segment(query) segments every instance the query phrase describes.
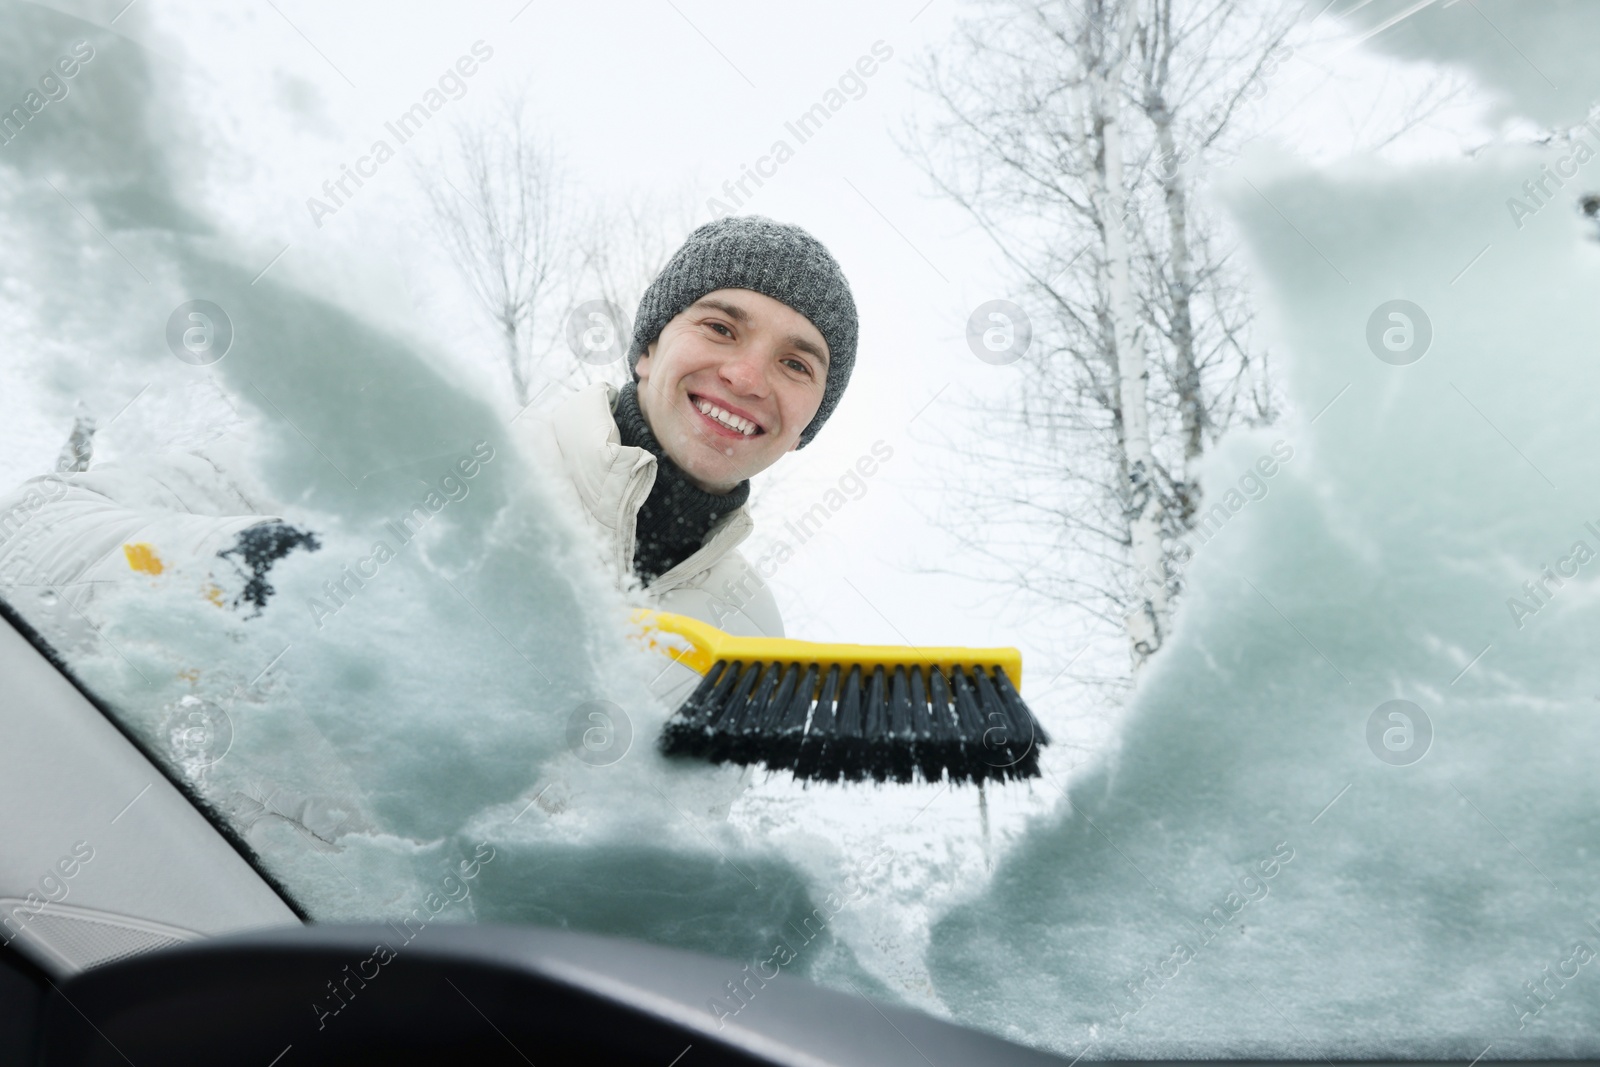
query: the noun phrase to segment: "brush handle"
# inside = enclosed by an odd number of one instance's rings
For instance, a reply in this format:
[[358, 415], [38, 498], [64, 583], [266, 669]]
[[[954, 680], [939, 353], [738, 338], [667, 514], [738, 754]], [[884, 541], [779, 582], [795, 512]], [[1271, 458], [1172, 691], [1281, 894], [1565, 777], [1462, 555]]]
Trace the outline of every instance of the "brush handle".
[[[694, 617], [668, 612], [637, 608], [632, 614], [633, 621], [643, 626], [643, 636], [649, 647], [662, 651], [703, 676], [718, 661], [817, 663], [825, 668], [836, 663], [845, 671], [857, 664], [868, 674], [878, 665], [890, 671], [895, 665], [945, 668], [1002, 667], [1020, 691], [1021, 683], [1021, 652], [1015, 648], [920, 647], [814, 642], [783, 638], [734, 636]], [[658, 639], [659, 635], [674, 635], [682, 641], [669, 643]]]

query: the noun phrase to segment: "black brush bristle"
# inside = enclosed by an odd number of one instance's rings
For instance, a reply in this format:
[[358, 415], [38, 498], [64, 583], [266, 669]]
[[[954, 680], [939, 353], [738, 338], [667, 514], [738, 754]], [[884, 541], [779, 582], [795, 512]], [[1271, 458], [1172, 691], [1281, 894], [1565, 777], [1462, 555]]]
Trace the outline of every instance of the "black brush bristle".
[[835, 780], [824, 776], [825, 757], [835, 735], [836, 705], [841, 669], [837, 663], [829, 667], [819, 694], [810, 725], [797, 756], [794, 774], [801, 779]]
[[935, 738], [935, 752], [940, 768], [948, 777], [949, 782], [953, 785], [963, 781], [961, 731], [953, 709], [953, 701], [946, 673], [941, 668], [930, 668], [929, 683], [932, 724]]
[[887, 687], [885, 669], [879, 665], [874, 667], [864, 700], [862, 714], [861, 765], [866, 776], [880, 782], [887, 777], [890, 759], [887, 743], [889, 724]]
[[759, 685], [739, 713], [727, 726], [727, 760], [741, 764], [759, 762], [764, 747], [759, 740], [760, 725], [765, 718], [782, 671], [782, 665], [777, 663], [757, 664], [763, 671]]
[[863, 724], [863, 696], [862, 672], [860, 665], [853, 665], [841, 686], [834, 721], [834, 732], [825, 758], [824, 771], [828, 780], [862, 781], [866, 776]]
[[919, 776], [927, 782], [1001, 782], [1039, 776], [1039, 749], [1050, 740], [1002, 668], [977, 665], [872, 667], [771, 662], [717, 661], [663, 732], [658, 745], [664, 754], [790, 770], [798, 780], [912, 782]]
[[1030, 748], [1024, 724], [1012, 721], [1010, 710], [1002, 701], [987, 672], [980, 668], [973, 671], [979, 709], [985, 723], [985, 730], [980, 742], [980, 749], [992, 780], [1001, 781], [1016, 776], [1018, 766]]
[[1018, 763], [1016, 777], [1034, 777], [1040, 774], [1039, 764], [1040, 748], [1050, 743], [1050, 737], [1017, 692], [1003, 668], [996, 667], [994, 671], [994, 683], [1002, 702], [1006, 707], [1016, 735], [1025, 743], [1027, 750]]
[[814, 663], [807, 667], [778, 723], [775, 736], [771, 740], [765, 762], [770, 770], [794, 770], [799, 755], [816, 691], [820, 668]]
[[970, 682], [963, 667], [958, 666], [952, 672], [952, 688], [956, 716], [961, 738], [960, 771], [962, 779], [980, 783], [989, 777], [989, 765], [985, 762], [982, 742], [985, 725]]
[[697, 688], [680, 710], [677, 716], [667, 724], [660, 737], [659, 746], [663, 755], [675, 755], [701, 757], [705, 753], [709, 724], [726, 699], [727, 691], [734, 686], [738, 670], [719, 660], [706, 674]]
[[910, 783], [914, 779], [916, 734], [914, 729], [913, 710], [906, 668], [896, 664], [890, 684], [887, 711], [887, 727], [879, 745], [885, 749], [885, 767], [891, 777], [898, 783]]
[[[733, 744], [733, 733], [749, 701], [749, 697], [761, 675], [764, 663], [754, 662], [743, 667], [736, 685], [708, 727], [704, 757], [715, 763], [727, 762], [731, 755]], [[732, 665], [737, 669], [740, 663], [736, 662]]]
[[1012, 711], [1028, 723], [1036, 746], [1043, 746], [1051, 743], [1050, 737], [1022, 699], [1003, 668], [995, 667], [995, 681], [1002, 698], [1012, 707]]
[[926, 782], [938, 781], [942, 773], [942, 763], [937, 750], [937, 742], [934, 731], [934, 718], [926, 688], [922, 665], [912, 666], [909, 672], [909, 698], [911, 710], [911, 729], [914, 740], [912, 748], [912, 761]]
[[747, 764], [766, 762], [772, 740], [776, 737], [778, 726], [791, 702], [799, 673], [799, 664], [774, 663], [752, 701], [739, 730], [736, 748], [736, 761]]

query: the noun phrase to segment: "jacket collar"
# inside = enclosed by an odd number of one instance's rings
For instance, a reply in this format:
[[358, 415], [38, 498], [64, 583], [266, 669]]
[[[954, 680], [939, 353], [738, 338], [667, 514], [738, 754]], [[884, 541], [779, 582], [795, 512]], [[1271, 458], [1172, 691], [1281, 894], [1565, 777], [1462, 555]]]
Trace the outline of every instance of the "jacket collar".
[[[623, 445], [612, 412], [618, 389], [607, 382], [593, 382], [579, 391], [553, 412], [552, 423], [567, 476], [592, 520], [612, 535], [615, 565], [622, 575], [632, 575], [637, 513], [654, 485], [657, 461], [646, 449]], [[715, 565], [752, 533], [754, 523], [745, 505], [719, 518], [698, 550], [659, 577], [647, 588], [654, 593], [664, 593]]]

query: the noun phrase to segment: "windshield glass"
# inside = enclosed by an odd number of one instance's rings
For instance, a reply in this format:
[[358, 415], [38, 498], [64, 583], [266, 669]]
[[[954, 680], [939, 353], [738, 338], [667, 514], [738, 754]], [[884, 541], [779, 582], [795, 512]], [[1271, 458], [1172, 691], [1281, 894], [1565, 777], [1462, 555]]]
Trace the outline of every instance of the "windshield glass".
[[[1536, 1058], [1600, 1053], [1593, 754], [1599, 748], [1594, 441], [1600, 249], [1600, 112], [1591, 111], [1600, 10], [1586, 4], [1095, 0], [762, 12], [703, 4], [616, 13], [508, 6], [491, 14], [277, 6], [5, 4], [0, 26], [0, 220], [8, 253], [0, 424], [0, 598], [314, 920], [388, 919], [411, 937], [435, 922], [519, 922], [631, 937], [726, 957], [729, 983], [703, 997], [725, 1023], [781, 971], [1076, 1057]], [[986, 782], [800, 780], [762, 737], [729, 762], [663, 754], [659, 742], [701, 677], [637, 638], [637, 606], [664, 608], [737, 632], [821, 642], [1021, 650], [1020, 693], [1041, 729], [977, 729], [962, 752], [1010, 752]], [[706, 223], [757, 216], [801, 227], [817, 244], [752, 228], [705, 254], [675, 255]]]

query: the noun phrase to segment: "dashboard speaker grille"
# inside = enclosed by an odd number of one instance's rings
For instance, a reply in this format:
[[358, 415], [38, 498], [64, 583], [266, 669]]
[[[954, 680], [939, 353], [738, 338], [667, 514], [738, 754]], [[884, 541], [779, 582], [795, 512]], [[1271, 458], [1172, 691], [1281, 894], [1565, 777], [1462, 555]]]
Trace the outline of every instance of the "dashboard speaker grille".
[[38, 910], [27, 901], [17, 898], [0, 898], [0, 915], [7, 916], [6, 932], [18, 934], [12, 944], [32, 955], [44, 954], [47, 958], [39, 960], [53, 970], [75, 972], [197, 939], [202, 936], [194, 932], [117, 914], [64, 905], [48, 904]]

